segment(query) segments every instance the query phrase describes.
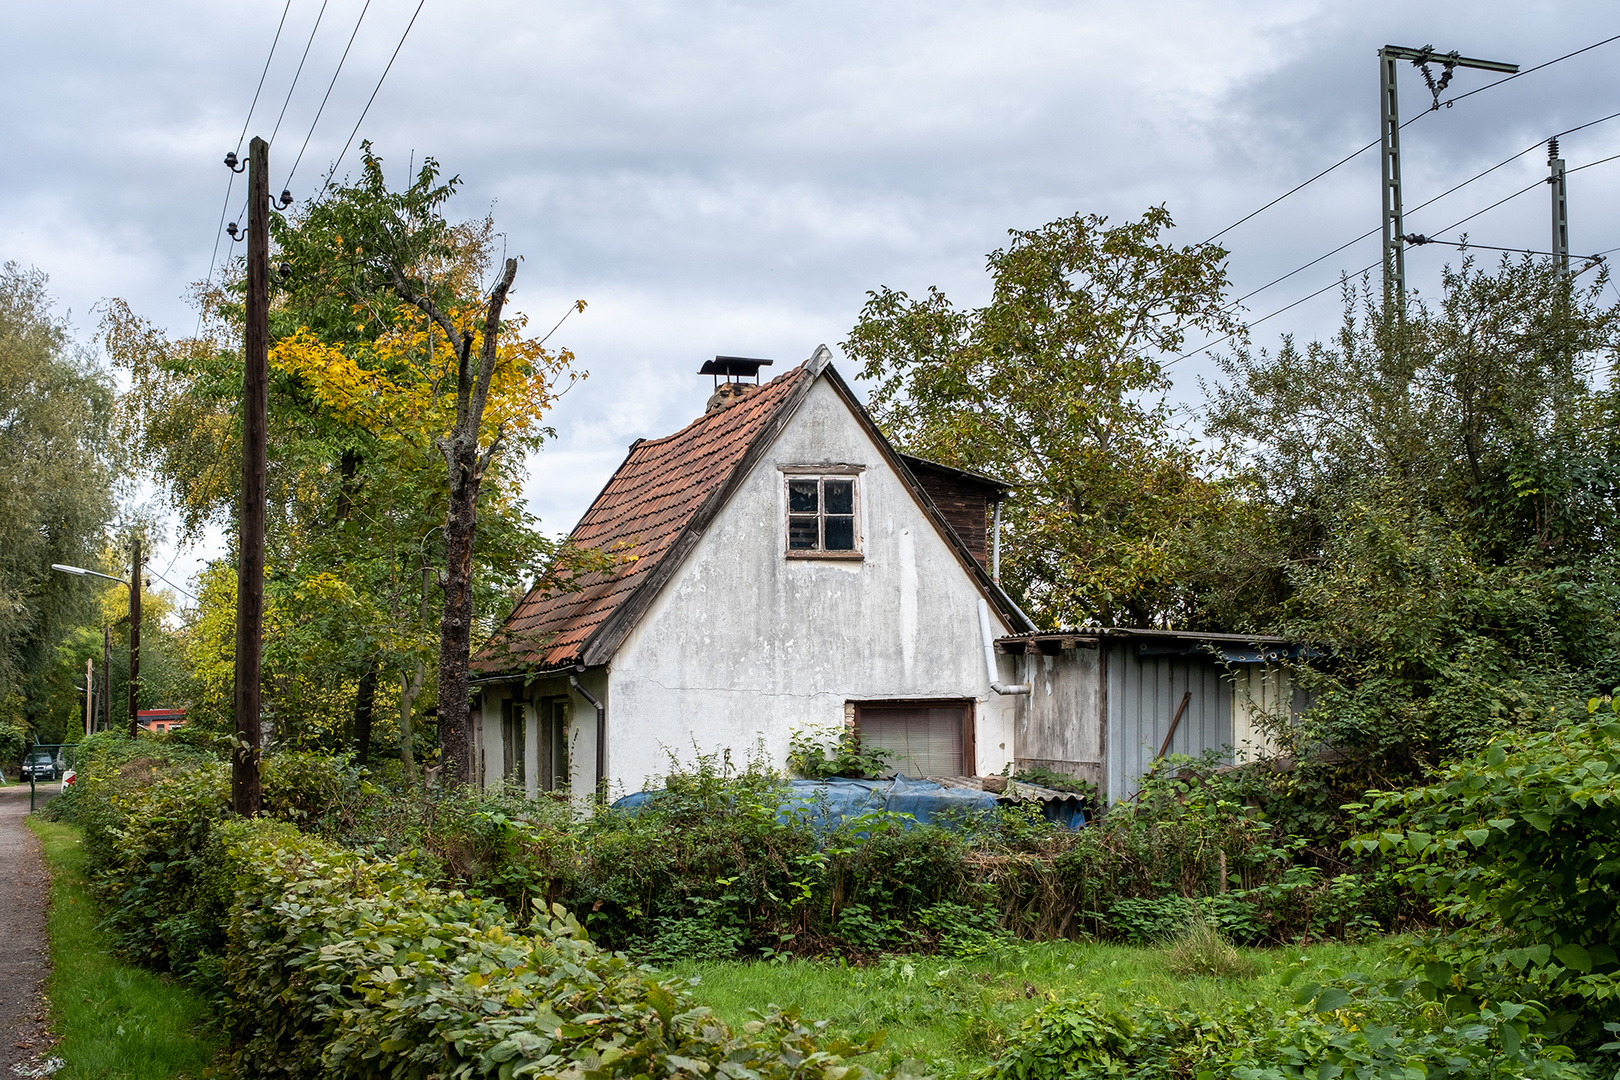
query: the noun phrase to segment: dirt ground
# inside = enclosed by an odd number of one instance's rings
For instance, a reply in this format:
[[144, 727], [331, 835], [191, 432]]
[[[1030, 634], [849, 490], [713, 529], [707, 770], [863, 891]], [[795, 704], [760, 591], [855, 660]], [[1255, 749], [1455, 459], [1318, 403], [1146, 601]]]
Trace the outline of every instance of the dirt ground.
[[[29, 811], [29, 789], [27, 784], [10, 783], [0, 789], [0, 1066], [9, 1075], [9, 1065], [31, 1059], [50, 1044], [45, 1028], [44, 981], [49, 972], [46, 918], [49, 884], [37, 837], [24, 824]], [[57, 783], [39, 784], [35, 804], [40, 806], [60, 787]]]

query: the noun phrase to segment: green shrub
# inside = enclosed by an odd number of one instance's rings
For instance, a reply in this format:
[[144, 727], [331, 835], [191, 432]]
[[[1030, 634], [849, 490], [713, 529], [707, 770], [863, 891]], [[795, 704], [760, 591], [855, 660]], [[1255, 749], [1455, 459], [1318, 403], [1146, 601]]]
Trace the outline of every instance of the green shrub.
[[1147, 1078], [1198, 1077], [1202, 1080], [1319, 1080], [1352, 1076], [1360, 1080], [1497, 1080], [1525, 1077], [1576, 1080], [1589, 1076], [1565, 1047], [1545, 1044], [1534, 1032], [1539, 1013], [1531, 1004], [1504, 1004], [1465, 1014], [1450, 1014], [1415, 993], [1415, 980], [1384, 980], [1350, 973], [1326, 985], [1311, 983], [1296, 988], [1291, 1010], [1255, 1004], [1219, 1007], [1205, 1011], [1169, 1011], [1148, 1002], [1115, 1012], [1105, 1011], [1096, 997], [1050, 1003], [1022, 1023], [1005, 1050], [980, 1075], [981, 1080], [1096, 1080], [1124, 1076]]
[[791, 1014], [773, 1014], [735, 1034], [688, 1000], [682, 983], [663, 984], [621, 955], [599, 950], [560, 908], [517, 929], [501, 904], [427, 886], [408, 862], [367, 860], [278, 823], [234, 822], [221, 829], [223, 860], [239, 882], [230, 925], [232, 1026], [239, 1046], [233, 1064], [242, 1079], [391, 1076], [406, 1077], [633, 1077], [716, 1074], [781, 1079], [870, 1076], [866, 1068], [843, 1060], [873, 1046], [824, 1045]]
[[1187, 922], [1180, 931], [1163, 942], [1166, 965], [1173, 973], [1183, 976], [1208, 976], [1228, 978], [1250, 978], [1258, 973], [1254, 964], [1235, 949], [1225, 935], [1200, 912]]
[[1605, 1038], [1602, 1025], [1620, 1012], [1620, 816], [1620, 698], [1593, 699], [1587, 720], [1490, 745], [1483, 753], [1448, 766], [1426, 787], [1395, 793], [1374, 793], [1366, 814], [1376, 828], [1351, 843], [1360, 850], [1384, 854], [1463, 931], [1434, 937], [1417, 947], [1414, 958], [1429, 966], [1433, 994], [1462, 1006], [1523, 996], [1548, 1003], [1553, 1032], [1573, 1031], [1582, 1046], [1592, 1047]]

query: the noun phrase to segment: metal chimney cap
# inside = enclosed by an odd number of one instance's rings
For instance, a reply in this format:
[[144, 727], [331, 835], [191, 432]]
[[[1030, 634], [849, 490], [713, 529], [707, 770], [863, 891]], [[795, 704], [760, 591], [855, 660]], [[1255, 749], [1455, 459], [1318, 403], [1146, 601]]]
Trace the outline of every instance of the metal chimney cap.
[[750, 358], [734, 356], [717, 356], [711, 361], [704, 362], [698, 373], [730, 378], [749, 377], [758, 377], [761, 366], [771, 366], [773, 361], [768, 359]]

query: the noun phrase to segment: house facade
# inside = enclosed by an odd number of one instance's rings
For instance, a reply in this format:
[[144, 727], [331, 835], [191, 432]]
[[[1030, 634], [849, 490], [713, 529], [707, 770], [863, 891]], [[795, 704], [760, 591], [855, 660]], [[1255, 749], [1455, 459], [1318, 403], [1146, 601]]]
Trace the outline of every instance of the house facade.
[[856, 729], [866, 743], [894, 749], [899, 769], [914, 775], [981, 775], [1000, 771], [1013, 761], [1017, 709], [1012, 656], [992, 653], [991, 639], [1033, 629], [994, 583], [988, 569], [990, 508], [1007, 488], [993, 479], [902, 456], [890, 446], [833, 367], [824, 346], [807, 362], [762, 385], [757, 370], [770, 362], [721, 357], [703, 368], [718, 384], [706, 414], [667, 438], [637, 441], [571, 535], [574, 543], [618, 556], [615, 572], [587, 578], [578, 592], [527, 595], [473, 662], [478, 698], [474, 735], [474, 766], [485, 786], [518, 781], [531, 795], [548, 790], [632, 792], [698, 754], [759, 752], [780, 768], [794, 732]]

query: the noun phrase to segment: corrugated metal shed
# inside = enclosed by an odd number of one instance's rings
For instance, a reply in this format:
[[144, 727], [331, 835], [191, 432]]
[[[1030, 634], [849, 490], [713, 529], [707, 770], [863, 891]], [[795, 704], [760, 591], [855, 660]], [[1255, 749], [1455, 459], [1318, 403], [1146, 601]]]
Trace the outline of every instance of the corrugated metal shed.
[[[1018, 678], [1032, 684], [1032, 695], [1020, 701], [1015, 732], [1015, 755], [1018, 768], [1041, 767], [1096, 783], [1110, 802], [1131, 797], [1160, 753], [1196, 756], [1212, 749], [1226, 753], [1236, 742], [1234, 716], [1247, 742], [1258, 738], [1252, 718], [1258, 704], [1244, 688], [1287, 681], [1279, 662], [1300, 652], [1280, 637], [1106, 628], [1085, 629], [1021, 635], [1000, 639], [998, 650], [1023, 657]], [[1295, 714], [1308, 704], [1284, 688], [1280, 700], [1291, 700]], [[1233, 676], [1272, 672], [1265, 680]]]

